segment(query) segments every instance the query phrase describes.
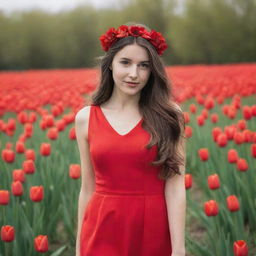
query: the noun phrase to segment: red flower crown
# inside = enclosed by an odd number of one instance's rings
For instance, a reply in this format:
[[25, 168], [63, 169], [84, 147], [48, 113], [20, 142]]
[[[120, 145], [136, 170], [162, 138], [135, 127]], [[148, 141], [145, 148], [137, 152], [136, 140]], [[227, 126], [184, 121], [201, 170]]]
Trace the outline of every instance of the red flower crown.
[[165, 50], [166, 50], [168, 46], [166, 43], [165, 39], [160, 32], [154, 31], [156, 30], [147, 31], [144, 27], [138, 26], [133, 26], [121, 25], [120, 27], [116, 29], [112, 27], [107, 30], [105, 34], [101, 35], [99, 39], [100, 39], [102, 47], [104, 51], [108, 51], [111, 46], [117, 41], [121, 38], [127, 37], [128, 36], [139, 37], [139, 36], [149, 41], [156, 49], [159, 55], [162, 55]]

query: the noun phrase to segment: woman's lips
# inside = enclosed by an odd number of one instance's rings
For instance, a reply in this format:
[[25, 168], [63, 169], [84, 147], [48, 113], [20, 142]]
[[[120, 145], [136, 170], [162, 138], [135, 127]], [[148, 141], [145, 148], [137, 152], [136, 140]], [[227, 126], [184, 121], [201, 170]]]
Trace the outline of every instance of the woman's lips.
[[129, 86], [134, 87], [136, 87], [139, 83], [126, 82]]

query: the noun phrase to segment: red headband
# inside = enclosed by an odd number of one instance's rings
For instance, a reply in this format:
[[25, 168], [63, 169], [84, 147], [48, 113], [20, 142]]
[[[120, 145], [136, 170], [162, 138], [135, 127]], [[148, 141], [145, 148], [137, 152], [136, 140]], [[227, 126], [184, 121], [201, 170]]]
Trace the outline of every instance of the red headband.
[[117, 29], [113, 28], [113, 27], [108, 29], [105, 34], [101, 35], [99, 39], [100, 39], [102, 47], [104, 51], [108, 51], [112, 44], [119, 40], [117, 39], [123, 38], [128, 36], [139, 37], [139, 36], [149, 41], [156, 49], [159, 55], [162, 55], [165, 50], [167, 49], [168, 45], [167, 45], [165, 40], [161, 33], [154, 30], [148, 31], [143, 27], [139, 26], [132, 26], [122, 25]]

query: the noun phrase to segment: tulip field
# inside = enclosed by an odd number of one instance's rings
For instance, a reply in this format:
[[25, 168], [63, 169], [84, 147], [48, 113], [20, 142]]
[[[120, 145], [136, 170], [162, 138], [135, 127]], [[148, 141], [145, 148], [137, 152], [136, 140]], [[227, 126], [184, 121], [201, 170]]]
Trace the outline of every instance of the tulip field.
[[[99, 81], [97, 69], [67, 69], [65, 70], [33, 70], [14, 72], [0, 72], [0, 148], [1, 152], [0, 173], [0, 227], [1, 231], [0, 248], [0, 256], [32, 256], [44, 254], [50, 256], [67, 255], [75, 255], [76, 228], [77, 222], [77, 207], [81, 178], [80, 161], [74, 125], [75, 116], [79, 109], [90, 103], [90, 96], [96, 88]], [[228, 65], [197, 65], [166, 67], [167, 72], [172, 82], [172, 91], [183, 110], [186, 123], [186, 174], [184, 182], [187, 196], [186, 243], [187, 256], [256, 256], [256, 64], [246, 63]]]

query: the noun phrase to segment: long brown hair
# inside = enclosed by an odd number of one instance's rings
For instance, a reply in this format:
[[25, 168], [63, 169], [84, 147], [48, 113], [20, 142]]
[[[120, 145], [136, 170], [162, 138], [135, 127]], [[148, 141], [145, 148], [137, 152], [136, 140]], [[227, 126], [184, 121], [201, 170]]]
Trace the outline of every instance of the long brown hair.
[[[114, 83], [112, 72], [109, 68], [116, 53], [126, 46], [135, 43], [143, 47], [147, 50], [149, 56], [150, 62], [151, 73], [146, 86], [142, 89], [139, 101], [139, 108], [144, 120], [142, 124], [143, 128], [149, 132], [151, 136], [149, 143], [146, 147], [148, 149], [157, 144], [158, 148], [158, 154], [155, 161], [150, 164], [157, 166], [161, 165], [162, 167], [158, 177], [164, 180], [177, 174], [181, 174], [179, 169], [179, 165], [184, 165], [184, 157], [179, 152], [178, 147], [181, 137], [185, 138], [184, 133], [185, 124], [182, 112], [174, 102], [174, 98], [172, 94], [172, 89], [170, 80], [168, 78], [163, 62], [159, 56], [153, 45], [143, 38], [128, 36], [117, 41], [102, 57], [98, 58], [100, 61], [99, 65], [100, 69], [100, 81], [98, 89], [92, 96], [92, 105], [100, 105], [108, 100], [111, 96], [113, 91]], [[148, 27], [142, 24], [135, 24], [134, 25], [144, 26], [149, 31]]]

